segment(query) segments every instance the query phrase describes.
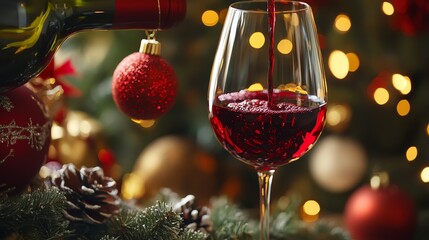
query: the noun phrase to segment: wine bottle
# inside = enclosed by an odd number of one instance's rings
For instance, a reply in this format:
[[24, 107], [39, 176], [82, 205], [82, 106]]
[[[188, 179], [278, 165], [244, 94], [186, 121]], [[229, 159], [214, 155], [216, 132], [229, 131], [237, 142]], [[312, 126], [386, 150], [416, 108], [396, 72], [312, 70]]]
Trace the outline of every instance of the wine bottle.
[[39, 74], [50, 62], [56, 50], [67, 37], [79, 31], [97, 29], [135, 29], [158, 30], [168, 29], [184, 19], [186, 10], [186, 0], [1, 0], [0, 5], [0, 93], [18, 87]]

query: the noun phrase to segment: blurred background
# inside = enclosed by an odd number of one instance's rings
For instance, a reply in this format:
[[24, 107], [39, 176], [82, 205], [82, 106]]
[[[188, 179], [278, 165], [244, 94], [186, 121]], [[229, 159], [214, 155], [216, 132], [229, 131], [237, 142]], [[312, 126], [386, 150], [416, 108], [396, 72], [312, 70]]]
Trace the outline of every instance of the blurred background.
[[[426, 0], [363, 0], [357, 1], [313, 0], [308, 2], [312, 7], [317, 27], [328, 83], [329, 101], [326, 128], [315, 147], [301, 159], [277, 170], [273, 184], [273, 202], [287, 196], [296, 195], [316, 206], [309, 219], [335, 217], [341, 223], [345, 208], [352, 195], [369, 183], [378, 172], [388, 173], [389, 184], [399, 188], [402, 194], [410, 197], [418, 214], [418, 225], [429, 219], [429, 5]], [[162, 45], [161, 56], [172, 65], [177, 74], [179, 89], [176, 102], [172, 110], [158, 119], [137, 124], [121, 112], [113, 102], [111, 87], [113, 71], [123, 58], [139, 49], [141, 39], [146, 37], [145, 31], [100, 31], [79, 33], [68, 39], [54, 58], [58, 66], [70, 60], [77, 73], [63, 77], [81, 92], [81, 96], [67, 96], [65, 100], [68, 110], [65, 121], [56, 127], [67, 134], [56, 137], [54, 126], [51, 156], [62, 162], [72, 162], [79, 166], [100, 165], [121, 183], [122, 198], [143, 200], [155, 195], [162, 187], [168, 187], [181, 195], [192, 194], [203, 203], [207, 203], [211, 197], [225, 195], [244, 208], [256, 208], [258, 203], [257, 177], [253, 169], [234, 159], [224, 151], [214, 137], [209, 123], [206, 97], [211, 67], [227, 8], [234, 1], [220, 0], [189, 1], [185, 21], [173, 28], [156, 34], [156, 38]]]

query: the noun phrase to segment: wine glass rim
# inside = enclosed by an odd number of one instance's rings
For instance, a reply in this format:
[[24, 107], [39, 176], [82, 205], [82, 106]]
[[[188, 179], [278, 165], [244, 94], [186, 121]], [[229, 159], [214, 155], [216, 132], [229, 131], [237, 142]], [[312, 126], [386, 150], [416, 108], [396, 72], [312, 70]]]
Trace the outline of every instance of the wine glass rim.
[[[240, 5], [247, 6], [245, 5], [256, 4], [267, 3], [267, 0], [247, 0], [243, 1], [239, 1], [231, 4], [229, 7], [230, 8], [238, 11], [262, 13], [266, 13], [268, 11], [265, 9], [254, 9], [241, 7]], [[308, 3], [301, 1], [293, 1], [275, 0], [275, 3], [291, 4], [289, 5], [293, 6], [299, 6], [299, 8], [287, 10], [276, 10], [275, 13], [295, 13], [297, 12], [306, 11], [310, 9], [310, 5]]]

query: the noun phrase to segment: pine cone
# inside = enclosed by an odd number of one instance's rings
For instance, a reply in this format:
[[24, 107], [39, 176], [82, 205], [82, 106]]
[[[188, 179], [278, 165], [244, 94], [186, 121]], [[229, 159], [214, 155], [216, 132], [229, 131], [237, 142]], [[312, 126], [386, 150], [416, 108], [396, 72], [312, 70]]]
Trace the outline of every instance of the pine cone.
[[66, 193], [67, 201], [67, 208], [64, 213], [66, 218], [72, 221], [81, 221], [93, 224], [100, 224], [119, 211], [120, 198], [118, 196], [118, 191], [116, 187], [116, 183], [112, 178], [104, 176], [104, 172], [100, 167], [88, 168], [83, 167], [79, 170], [72, 164], [65, 164], [62, 168], [54, 173], [50, 178], [50, 183]]
[[196, 208], [195, 203], [195, 196], [191, 195], [188, 195], [179, 202], [174, 205], [173, 209], [174, 211], [181, 214], [183, 218], [183, 222], [184, 226], [183, 226], [194, 230], [198, 230], [204, 233], [209, 234], [212, 230], [212, 222], [210, 214], [210, 209], [207, 207]]

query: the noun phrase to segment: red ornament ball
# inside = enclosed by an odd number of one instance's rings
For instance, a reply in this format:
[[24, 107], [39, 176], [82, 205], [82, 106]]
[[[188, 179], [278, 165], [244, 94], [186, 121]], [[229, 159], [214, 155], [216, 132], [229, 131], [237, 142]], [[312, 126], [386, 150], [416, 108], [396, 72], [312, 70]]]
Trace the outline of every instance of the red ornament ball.
[[19, 190], [25, 187], [38, 172], [47, 158], [50, 141], [51, 122], [43, 102], [30, 90], [24, 85], [13, 90], [0, 94], [0, 188], [0, 192], [8, 190]]
[[153, 55], [139, 52], [135, 52], [123, 59], [118, 65], [114, 72], [113, 77], [112, 92], [115, 103], [123, 112], [133, 119], [142, 120], [156, 119], [171, 109], [175, 101], [177, 93], [177, 80], [176, 75], [172, 67], [162, 58], [158, 55]]
[[364, 186], [360, 188], [352, 194], [346, 205], [344, 214], [346, 227], [347, 227], [354, 240], [398, 240], [413, 239], [416, 222], [416, 212], [414, 203], [410, 196], [404, 192], [397, 186], [391, 185], [374, 189], [369, 186]]

